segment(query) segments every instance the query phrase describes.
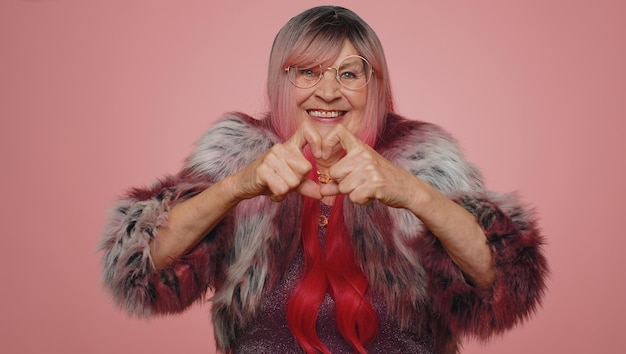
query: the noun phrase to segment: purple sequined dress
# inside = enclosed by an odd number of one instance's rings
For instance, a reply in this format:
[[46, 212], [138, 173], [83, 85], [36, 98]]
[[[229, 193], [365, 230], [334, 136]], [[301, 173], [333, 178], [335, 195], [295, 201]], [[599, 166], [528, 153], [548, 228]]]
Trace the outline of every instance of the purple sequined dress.
[[[295, 353], [302, 353], [302, 350], [288, 328], [286, 314], [288, 300], [296, 286], [303, 270], [303, 257], [300, 250], [282, 282], [264, 300], [263, 306], [254, 323], [239, 333], [233, 349], [233, 353], [278, 353], [282, 354]], [[412, 332], [406, 331], [401, 331], [393, 319], [388, 319], [386, 315], [386, 306], [384, 302], [374, 296], [371, 301], [379, 320], [379, 334], [365, 347], [369, 353], [389, 353], [434, 354], [431, 337], [421, 337]], [[354, 351], [344, 339], [336, 328], [334, 314], [334, 302], [331, 296], [327, 293], [320, 307], [317, 322], [317, 333], [319, 338], [332, 353], [353, 353]], [[332, 207], [321, 204], [321, 212], [328, 218]], [[320, 227], [319, 234], [322, 245], [325, 237], [326, 227]]]

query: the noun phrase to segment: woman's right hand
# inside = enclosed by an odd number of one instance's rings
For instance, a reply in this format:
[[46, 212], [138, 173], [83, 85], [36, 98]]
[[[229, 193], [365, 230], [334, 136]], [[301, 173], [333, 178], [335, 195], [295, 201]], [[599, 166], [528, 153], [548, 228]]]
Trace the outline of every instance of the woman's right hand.
[[313, 165], [304, 157], [302, 150], [308, 145], [315, 158], [321, 158], [321, 150], [322, 138], [310, 122], [304, 121], [290, 139], [283, 143], [276, 144], [258, 159], [231, 177], [231, 181], [237, 197], [241, 199], [249, 199], [261, 195], [268, 195], [274, 201], [282, 201], [290, 192], [295, 190], [301, 194], [318, 200], [322, 198], [318, 184], [307, 178], [307, 174], [311, 171]]
[[276, 144], [262, 156], [238, 172], [220, 181], [193, 197], [174, 206], [170, 211], [167, 225], [158, 227], [159, 242], [149, 242], [154, 265], [159, 269], [168, 266], [171, 262], [187, 252], [195, 245], [241, 200], [253, 198], [260, 195], [269, 195], [273, 201], [282, 201], [292, 190], [312, 198], [321, 199], [320, 188], [318, 184], [308, 179], [307, 175], [312, 169], [311, 163], [302, 155], [302, 150], [308, 145], [316, 159], [321, 157], [321, 137], [311, 124], [304, 122], [289, 140], [282, 144]]

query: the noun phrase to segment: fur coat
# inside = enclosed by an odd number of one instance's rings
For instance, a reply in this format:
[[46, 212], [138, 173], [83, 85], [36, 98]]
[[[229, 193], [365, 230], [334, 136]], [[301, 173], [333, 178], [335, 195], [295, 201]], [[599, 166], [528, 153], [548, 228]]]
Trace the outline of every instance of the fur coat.
[[[495, 284], [488, 290], [476, 288], [451, 260], [439, 242], [415, 215], [404, 209], [394, 209], [377, 202], [363, 206], [344, 201], [344, 215], [357, 261], [369, 281], [371, 290], [384, 298], [401, 327], [432, 335], [438, 352], [455, 352], [458, 340], [464, 336], [486, 338], [504, 331], [529, 317], [539, 307], [548, 268], [541, 249], [543, 242], [533, 213], [512, 194], [498, 194], [487, 191], [476, 168], [465, 160], [452, 137], [434, 124], [404, 119], [391, 113], [375, 148], [384, 157], [430, 184], [475, 215], [486, 236], [492, 251], [496, 274]], [[150, 239], [158, 240], [157, 228], [167, 223], [170, 208], [249, 164], [278, 141], [266, 123], [239, 113], [232, 113], [222, 118], [203, 135], [182, 170], [176, 175], [168, 176], [145, 188], [134, 188], [118, 200], [109, 217], [101, 243], [104, 269], [103, 282], [112, 293], [116, 303], [130, 314], [142, 317], [183, 311], [208, 292], [212, 292], [212, 314], [218, 348], [226, 352], [237, 339], [236, 333], [253, 321], [265, 295], [278, 283], [300, 245], [302, 197], [293, 192], [280, 204], [263, 196], [243, 201], [231, 212], [187, 254], [176, 260], [167, 269], [155, 270], [148, 247]]]

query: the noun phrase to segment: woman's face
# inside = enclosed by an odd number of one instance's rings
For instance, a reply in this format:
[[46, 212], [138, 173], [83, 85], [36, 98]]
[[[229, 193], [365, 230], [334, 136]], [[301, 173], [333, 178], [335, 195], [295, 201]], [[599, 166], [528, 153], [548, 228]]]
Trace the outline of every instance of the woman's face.
[[[367, 86], [354, 90], [349, 89], [343, 86], [336, 80], [336, 70], [331, 69], [325, 71], [320, 81], [313, 87], [306, 89], [296, 88], [294, 92], [298, 109], [298, 121], [310, 120], [323, 138], [336, 124], [342, 123], [353, 134], [361, 124], [365, 124], [365, 110], [367, 98]], [[337, 68], [342, 60], [349, 55], [360, 55], [351, 43], [346, 40], [338, 56], [331, 67]]]

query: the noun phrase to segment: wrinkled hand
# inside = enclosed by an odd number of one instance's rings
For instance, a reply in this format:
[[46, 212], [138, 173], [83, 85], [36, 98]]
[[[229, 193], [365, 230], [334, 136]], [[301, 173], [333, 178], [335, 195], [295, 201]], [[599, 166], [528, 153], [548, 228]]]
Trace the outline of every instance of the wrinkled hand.
[[[311, 124], [305, 121], [288, 141], [281, 144], [276, 144], [261, 157], [238, 173], [235, 185], [238, 190], [237, 195], [242, 199], [247, 199], [262, 195], [269, 195], [273, 201], [282, 201], [290, 192], [295, 191], [305, 196], [319, 200], [326, 196], [347, 195], [353, 203], [367, 204], [374, 200], [378, 200], [391, 207], [404, 208], [410, 206], [412, 193], [408, 190], [416, 184], [416, 178], [406, 171], [394, 165], [356, 137], [342, 125], [337, 125], [324, 139]], [[304, 156], [302, 152], [307, 145], [320, 165], [328, 166], [331, 182], [319, 185], [307, 177], [313, 166]]]
[[407, 188], [416, 185], [416, 178], [406, 171], [393, 164], [357, 138], [342, 125], [337, 125], [324, 139], [322, 143], [322, 161], [327, 160], [340, 149], [345, 150], [345, 156], [332, 164], [329, 169], [329, 177], [333, 180], [326, 184], [322, 184], [320, 191], [323, 196], [330, 196], [340, 194], [347, 195], [352, 202], [363, 205], [369, 203], [373, 200], [378, 200], [389, 206], [399, 208], [408, 207], [411, 194]]
[[238, 173], [238, 179], [235, 184], [239, 190], [237, 194], [241, 199], [247, 199], [261, 195], [269, 195], [273, 201], [282, 201], [292, 191], [296, 191], [301, 194], [318, 200], [322, 198], [319, 186], [314, 182], [306, 177], [312, 168], [311, 163], [304, 157], [302, 150], [308, 145], [315, 158], [321, 157], [321, 150], [322, 138], [314, 127], [309, 122], [304, 122], [289, 140], [281, 144], [276, 144], [261, 157]]

